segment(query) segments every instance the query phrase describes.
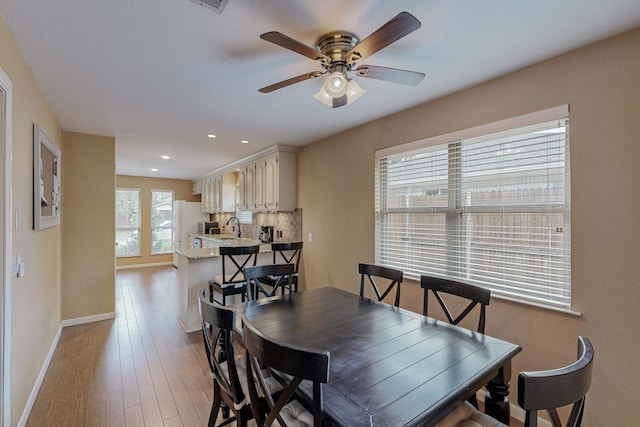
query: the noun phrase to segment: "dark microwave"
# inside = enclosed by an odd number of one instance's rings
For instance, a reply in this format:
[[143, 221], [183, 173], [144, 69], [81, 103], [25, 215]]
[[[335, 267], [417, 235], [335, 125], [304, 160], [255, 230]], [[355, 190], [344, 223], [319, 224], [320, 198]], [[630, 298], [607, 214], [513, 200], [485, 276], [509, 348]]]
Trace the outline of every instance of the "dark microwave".
[[220, 233], [218, 225], [218, 222], [199, 222], [198, 225], [198, 230], [199, 234], [218, 234]]

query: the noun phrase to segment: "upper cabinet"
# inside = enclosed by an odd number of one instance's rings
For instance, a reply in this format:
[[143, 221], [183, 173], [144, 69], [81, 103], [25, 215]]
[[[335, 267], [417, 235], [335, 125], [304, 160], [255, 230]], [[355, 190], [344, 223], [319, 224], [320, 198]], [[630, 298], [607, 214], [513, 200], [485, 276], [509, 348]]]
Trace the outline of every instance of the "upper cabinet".
[[237, 172], [230, 172], [224, 174], [208, 176], [200, 180], [201, 184], [201, 202], [202, 211], [206, 213], [211, 213], [236, 212], [236, 203], [235, 196], [237, 181]]
[[192, 194], [194, 195], [198, 195], [202, 194], [202, 185], [203, 181], [201, 180], [195, 180], [197, 181], [193, 181], [192, 188]]
[[[214, 172], [194, 182], [194, 189], [196, 186], [195, 182], [202, 182], [202, 203], [204, 212], [228, 212], [223, 202], [222, 210], [218, 210], [218, 195], [225, 195], [225, 190], [216, 190], [221, 184], [209, 183], [210, 189], [206, 182], [226, 175], [225, 170], [233, 170], [237, 177], [237, 188], [234, 184], [234, 204], [236, 200], [235, 194], [237, 190], [237, 209], [258, 212], [293, 211], [296, 207], [296, 148], [280, 145], [275, 145], [252, 156], [233, 163], [221, 169], [219, 173]], [[206, 188], [211, 195], [204, 197], [207, 193]], [[209, 202], [204, 201], [210, 198]]]

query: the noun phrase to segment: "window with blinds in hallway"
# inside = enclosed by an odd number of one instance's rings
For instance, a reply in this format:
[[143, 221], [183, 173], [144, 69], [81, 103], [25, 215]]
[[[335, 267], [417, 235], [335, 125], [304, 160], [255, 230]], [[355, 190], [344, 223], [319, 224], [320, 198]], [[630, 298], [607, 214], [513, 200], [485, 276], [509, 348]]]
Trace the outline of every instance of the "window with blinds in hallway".
[[140, 256], [140, 189], [124, 189], [118, 188], [116, 191], [116, 257]]
[[571, 307], [571, 275], [569, 126], [568, 105], [537, 113], [379, 151], [376, 157], [376, 263], [403, 270], [407, 277], [418, 278], [423, 274], [449, 278], [485, 287], [502, 296], [565, 308]]

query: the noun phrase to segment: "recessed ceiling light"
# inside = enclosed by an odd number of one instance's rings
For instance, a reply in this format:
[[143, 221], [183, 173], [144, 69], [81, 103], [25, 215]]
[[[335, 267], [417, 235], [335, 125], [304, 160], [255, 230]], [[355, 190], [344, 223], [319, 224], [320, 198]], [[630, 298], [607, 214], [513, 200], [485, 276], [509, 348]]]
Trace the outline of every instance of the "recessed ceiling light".
[[248, 144], [250, 142], [247, 140], [241, 140], [240, 142], [244, 144]]
[[151, 171], [154, 172], [158, 172], [158, 169], [156, 168], [152, 168]]
[[208, 134], [208, 136], [207, 134], [208, 138], [216, 138], [216, 135], [214, 134]]
[[161, 158], [166, 160], [170, 159], [170, 156], [166, 155], [162, 155]]

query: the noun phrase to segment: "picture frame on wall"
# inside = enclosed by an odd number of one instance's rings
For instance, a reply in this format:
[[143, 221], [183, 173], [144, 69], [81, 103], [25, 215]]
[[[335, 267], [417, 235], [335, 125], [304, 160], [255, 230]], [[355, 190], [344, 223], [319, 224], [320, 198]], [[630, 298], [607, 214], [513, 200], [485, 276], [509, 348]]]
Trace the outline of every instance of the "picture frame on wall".
[[38, 124], [34, 124], [33, 129], [33, 147], [34, 156], [33, 169], [34, 173], [33, 178], [33, 206], [34, 210], [33, 223], [33, 229], [39, 230], [55, 226], [60, 223], [61, 158], [61, 151], [45, 133]]

